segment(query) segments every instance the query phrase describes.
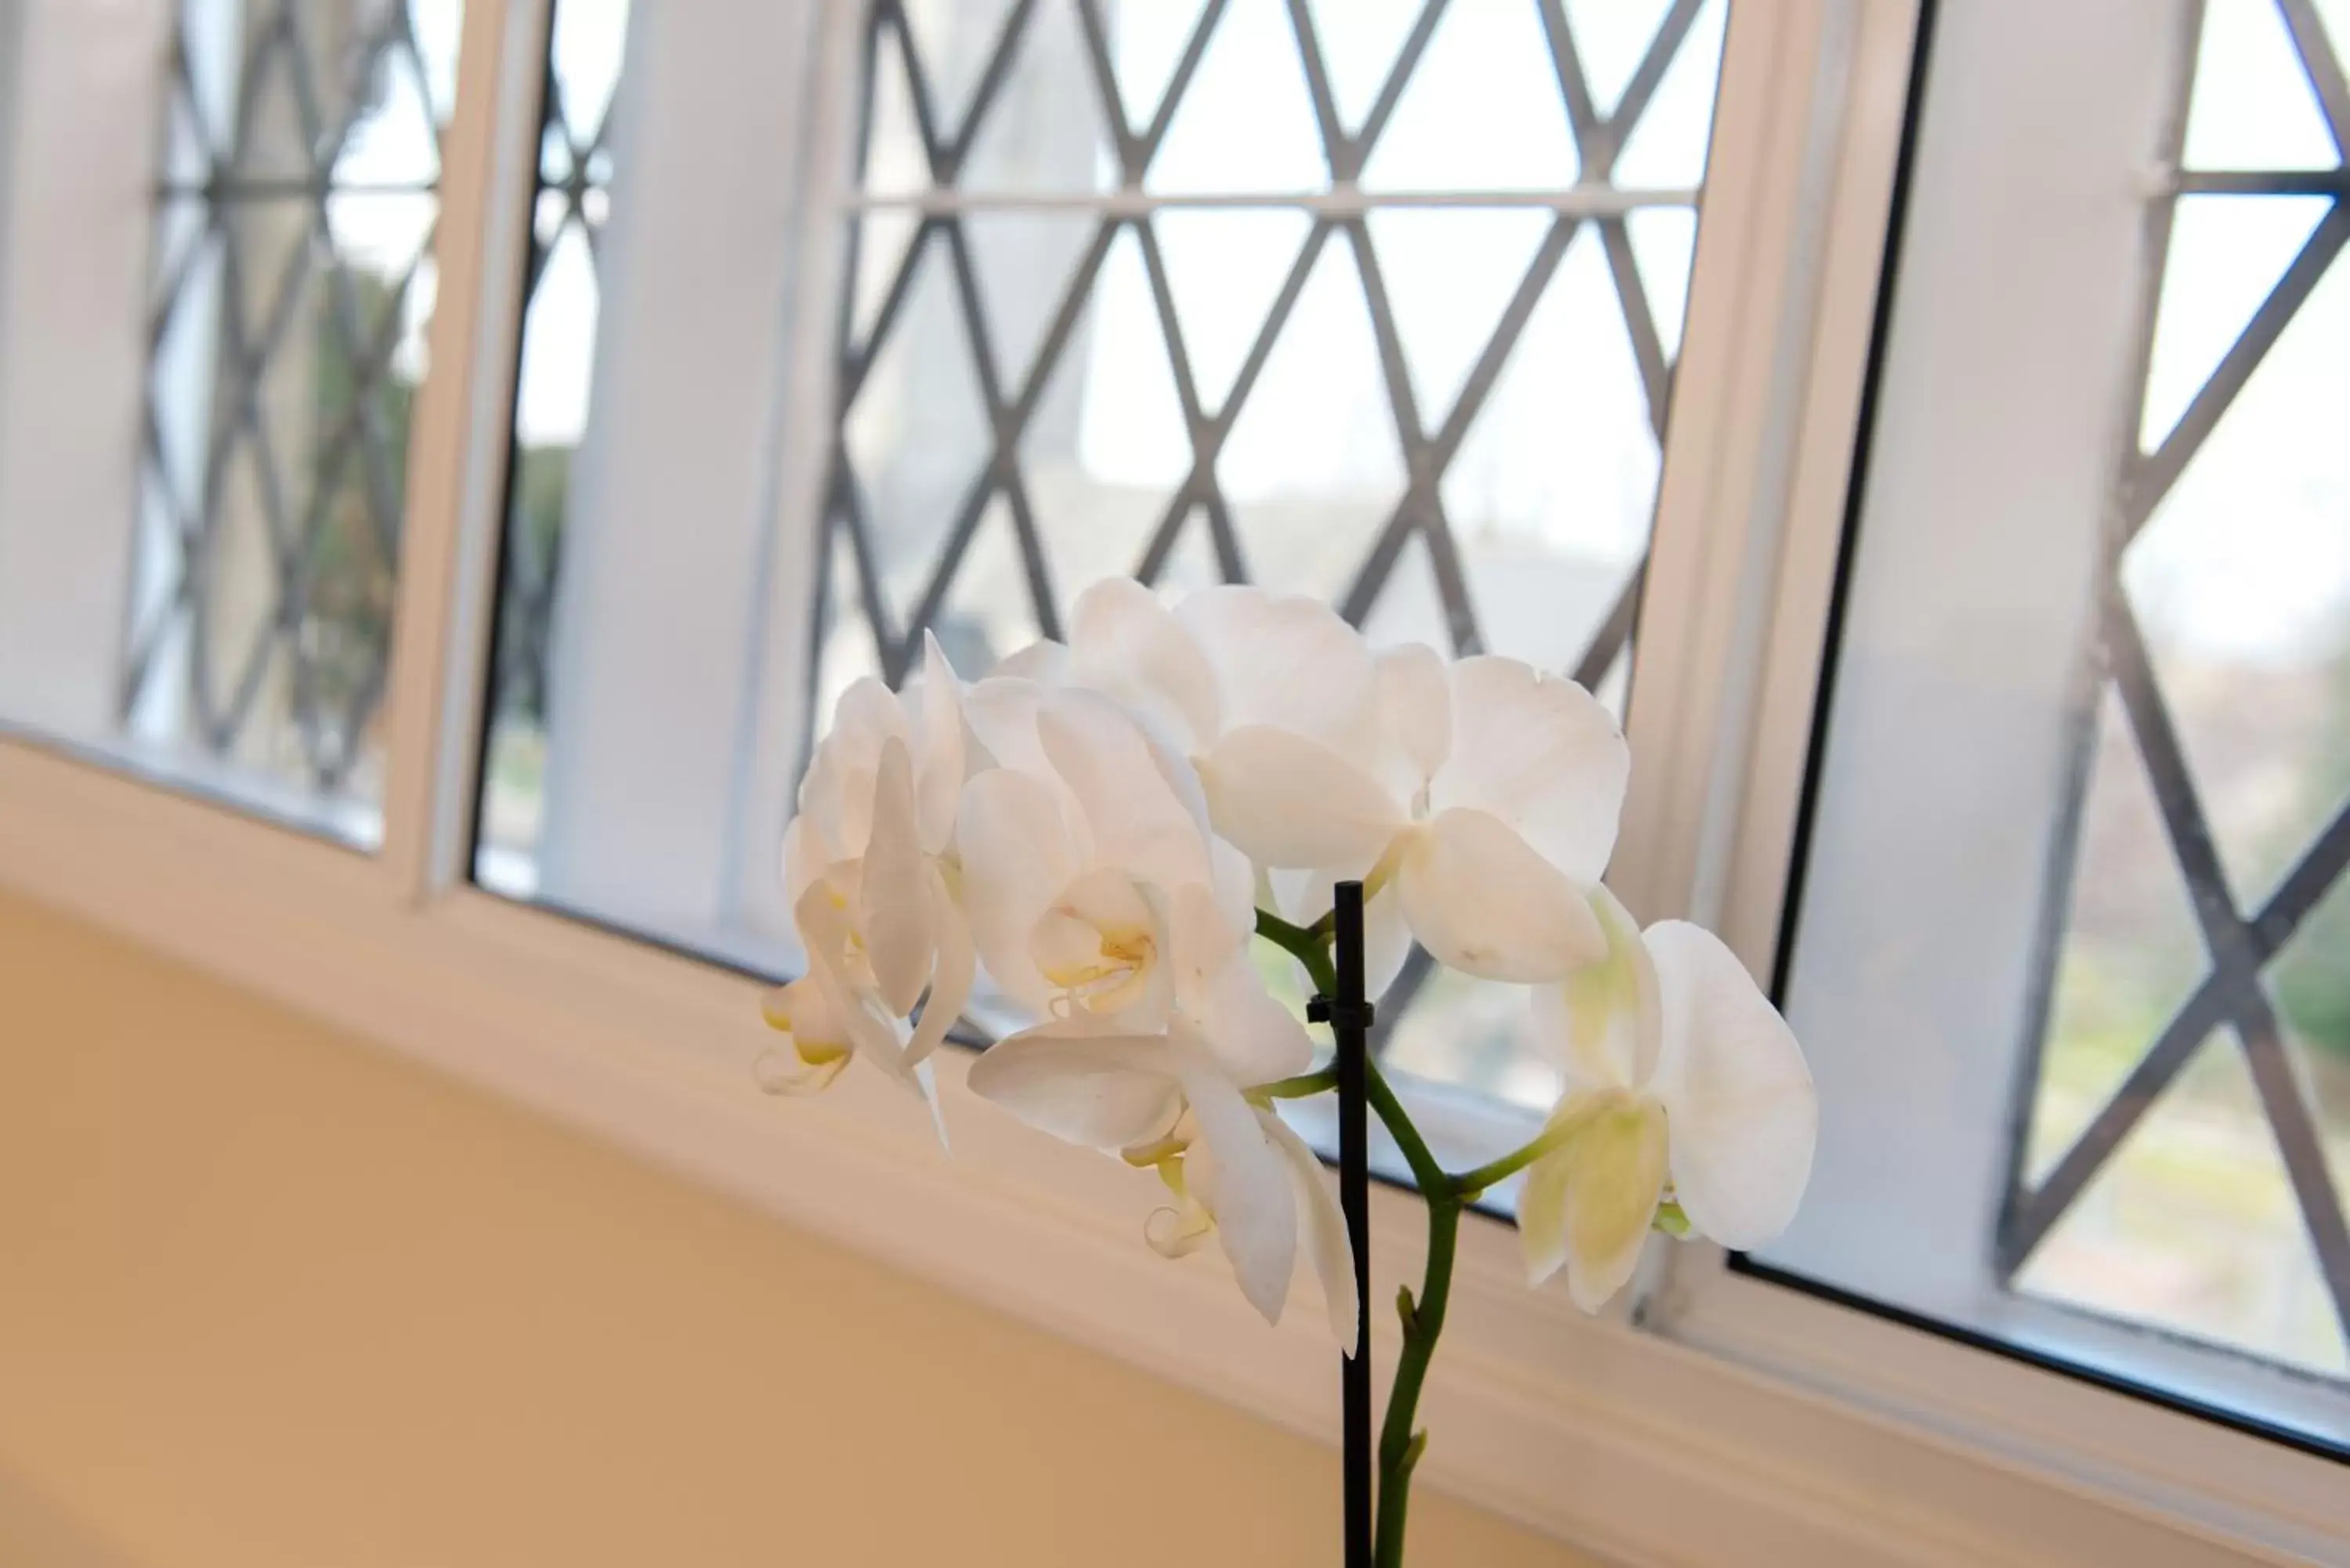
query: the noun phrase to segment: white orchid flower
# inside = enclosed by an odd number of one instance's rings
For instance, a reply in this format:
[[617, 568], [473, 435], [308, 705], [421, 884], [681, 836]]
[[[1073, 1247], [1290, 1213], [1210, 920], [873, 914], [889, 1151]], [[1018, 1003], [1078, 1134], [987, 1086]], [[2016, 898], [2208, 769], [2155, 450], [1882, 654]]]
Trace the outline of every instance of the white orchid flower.
[[[968, 1000], [976, 968], [972, 939], [953, 892], [955, 812], [970, 760], [959, 686], [934, 639], [927, 640], [922, 677], [900, 696], [869, 677], [852, 685], [840, 698], [832, 725], [801, 784], [798, 812], [784, 834], [785, 882], [807, 961], [807, 973], [769, 997], [764, 1014], [788, 1039], [790, 1051], [762, 1059], [760, 1082], [775, 1093], [806, 1093], [826, 1086], [857, 1054], [930, 1098], [928, 1060]], [[927, 992], [918, 1025], [907, 1022]]]
[[1321, 601], [1232, 584], [1195, 592], [1171, 609], [1132, 579], [1111, 578], [1089, 586], [1074, 607], [1065, 679], [1114, 697], [1173, 750], [1204, 765], [1227, 732], [1262, 726], [1307, 737], [1347, 754], [1367, 754], [1377, 741], [1375, 670], [1368, 650], [1358, 633]]
[[1222, 735], [1202, 772], [1220, 830], [1264, 866], [1363, 877], [1373, 894], [1393, 886], [1395, 905], [1373, 915], [1372, 945], [1390, 973], [1402, 950], [1397, 918], [1440, 962], [1474, 976], [1525, 983], [1555, 981], [1604, 956], [1607, 944], [1587, 899], [1611, 856], [1629, 772], [1629, 751], [1607, 711], [1580, 686], [1511, 659], [1478, 655], [1450, 665], [1423, 645], [1408, 645], [1380, 653], [1374, 662], [1379, 742], [1372, 754], [1349, 754], [1314, 737], [1264, 724], [1232, 730]]
[[963, 899], [981, 955], [998, 987], [1034, 1012], [1059, 1018], [1083, 1013], [1161, 1021], [1171, 1000], [1174, 922], [1181, 916], [1187, 935], [1245, 933], [1253, 927], [1253, 875], [1243, 857], [1208, 831], [1204, 802], [1187, 764], [1159, 748], [1134, 718], [1099, 693], [993, 677], [972, 689], [967, 703], [973, 733], [996, 765], [975, 774], [962, 794], [957, 838], [964, 874]]
[[[1226, 967], [1224, 985], [1250, 1016], [1243, 1022], [1224, 1010], [1200, 1020], [1187, 1008], [1173, 1012], [1159, 1033], [1115, 1033], [1091, 1017], [1055, 1023], [1006, 1039], [986, 1051], [970, 1069], [971, 1088], [1038, 1130], [1158, 1171], [1175, 1201], [1151, 1217], [1145, 1237], [1163, 1256], [1181, 1257], [1214, 1237], [1222, 1246], [1243, 1295], [1270, 1323], [1281, 1320], [1302, 1235], [1322, 1291], [1331, 1333], [1347, 1355], [1354, 1351], [1357, 1313], [1347, 1227], [1317, 1157], [1274, 1111], [1251, 1101], [1243, 1085], [1287, 1075], [1275, 1064], [1304, 1069], [1312, 1049], [1293, 1017], [1264, 995], [1244, 957]], [[1234, 1068], [1253, 1055], [1256, 1066]]]
[[1065, 659], [1039, 651], [1023, 657], [1028, 666], [1111, 694], [1198, 767], [1218, 831], [1268, 870], [1290, 917], [1310, 920], [1326, 907], [1329, 882], [1353, 877], [1397, 894], [1369, 909], [1370, 985], [1384, 990], [1415, 936], [1442, 963], [1481, 977], [1527, 983], [1554, 981], [1602, 956], [1606, 944], [1586, 899], [1611, 856], [1629, 772], [1629, 752], [1607, 711], [1581, 687], [1513, 659], [1476, 656], [1451, 665], [1419, 644], [1373, 654], [1357, 632], [1319, 602], [1232, 587], [1194, 595], [1171, 611], [1139, 584], [1114, 578], [1080, 596]]
[[1301, 1024], [1267, 994], [1246, 953], [1254, 919], [1248, 865], [1209, 832], [1196, 785], [1132, 716], [1098, 693], [1009, 678], [983, 681], [972, 691], [974, 726], [999, 763], [966, 785], [958, 831], [966, 907], [981, 954], [997, 985], [1050, 1022], [995, 1044], [971, 1068], [970, 1087], [1041, 1130], [1158, 1168], [1180, 1203], [1149, 1228], [1152, 1243], [1173, 1255], [1217, 1236], [1249, 1301], [1277, 1321], [1295, 1270], [1302, 1208], [1312, 1256], [1350, 1336], [1355, 1316], [1345, 1231], [1310, 1150], [1245, 1091], [1305, 1070], [1313, 1047]]
[[1609, 948], [1607, 961], [1535, 995], [1539, 1033], [1565, 1071], [1568, 1085], [1544, 1134], [1552, 1147], [1530, 1167], [1519, 1210], [1521, 1237], [1529, 1278], [1538, 1284], [1565, 1266], [1573, 1300], [1594, 1312], [1629, 1280], [1668, 1190], [1691, 1230], [1734, 1249], [1751, 1249], [1776, 1236], [1792, 1219], [1808, 1179], [1816, 1136], [1817, 1108], [1812, 1077], [1793, 1033], [1730, 950], [1704, 929], [1683, 921], [1661, 921], [1642, 932], [1613, 894], [1601, 887], [1591, 899]]

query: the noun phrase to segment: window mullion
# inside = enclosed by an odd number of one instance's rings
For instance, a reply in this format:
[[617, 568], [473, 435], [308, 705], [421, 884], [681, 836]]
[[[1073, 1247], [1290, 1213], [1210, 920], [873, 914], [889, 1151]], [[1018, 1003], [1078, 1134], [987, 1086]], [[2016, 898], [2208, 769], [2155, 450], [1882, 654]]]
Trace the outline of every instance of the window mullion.
[[[1890, 116], [1853, 112], [1854, 96], [1888, 76], [1905, 81], [1916, 8], [1810, 0], [1784, 5], [1732, 7], [1724, 52], [1716, 120], [1648, 569], [1639, 598], [1636, 672], [1627, 726], [1640, 774], [1608, 880], [1640, 916], [1721, 920], [1740, 814], [1751, 789], [1761, 670], [1780, 620], [1772, 599], [1791, 545], [1791, 479], [1806, 428], [1796, 416], [1823, 378], [1857, 382], [1860, 363], [1815, 363], [1812, 333], [1820, 310], [1849, 308], [1851, 296], [1825, 297], [1823, 266], [1832, 218], [1882, 245], [1882, 182], [1872, 211], [1866, 192], [1847, 192], [1853, 151], [1880, 150], [1887, 171], [1899, 132], [1899, 93]], [[1767, 937], [1739, 949], [1758, 971], [1768, 963]], [[1833, 551], [1811, 568], [1832, 568]]]
[[141, 436], [149, 365], [150, 236], [164, 101], [148, 73], [93, 67], [103, 59], [168, 59], [174, 16], [166, 6], [98, 12], [67, 3], [19, 5], [5, 40], [24, 60], [72, 63], [15, 72], [0, 223], [9, 248], [0, 276], [0, 714], [39, 729], [75, 736], [110, 733], [119, 720], [141, 485], [150, 448]]
[[388, 736], [381, 867], [394, 896], [413, 900], [448, 884], [458, 875], [468, 818], [484, 686], [482, 676], [504, 490], [504, 428], [514, 373], [520, 250], [527, 244], [527, 195], [536, 141], [540, 71], [552, 0], [515, 6], [479, 4], [467, 6], [460, 45], [455, 109], [441, 140], [442, 202], [434, 245], [436, 298], [429, 341], [430, 369], [419, 389], [408, 452], [399, 597], [384, 708]]

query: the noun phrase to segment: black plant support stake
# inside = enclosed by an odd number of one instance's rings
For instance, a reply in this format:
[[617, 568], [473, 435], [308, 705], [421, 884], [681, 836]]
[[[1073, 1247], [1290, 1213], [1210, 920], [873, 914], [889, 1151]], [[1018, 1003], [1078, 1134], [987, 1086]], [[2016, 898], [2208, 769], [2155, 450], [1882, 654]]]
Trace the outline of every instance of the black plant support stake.
[[1336, 1045], [1339, 1138], [1340, 1203], [1350, 1238], [1357, 1308], [1355, 1355], [1345, 1362], [1343, 1379], [1343, 1436], [1346, 1568], [1373, 1568], [1373, 1469], [1367, 1218], [1367, 1038], [1374, 1010], [1366, 996], [1362, 884], [1347, 880], [1336, 886], [1333, 914], [1335, 997], [1315, 997], [1309, 1015], [1330, 1023]]

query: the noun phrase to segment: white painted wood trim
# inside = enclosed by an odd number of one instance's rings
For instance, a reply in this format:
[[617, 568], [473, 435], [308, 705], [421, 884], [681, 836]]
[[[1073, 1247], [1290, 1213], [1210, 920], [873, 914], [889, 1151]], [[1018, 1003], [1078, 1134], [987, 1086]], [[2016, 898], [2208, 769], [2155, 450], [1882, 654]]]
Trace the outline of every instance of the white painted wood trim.
[[[444, 803], [471, 798], [478, 696], [464, 703], [462, 725], [447, 724], [445, 697], [462, 675], [468, 694], [481, 691], [494, 558], [504, 512], [504, 441], [489, 447], [478, 438], [487, 424], [502, 438], [510, 419], [514, 322], [536, 140], [537, 75], [545, 47], [546, 5], [474, 5], [465, 10], [453, 116], [442, 139], [442, 176], [433, 253], [438, 290], [429, 342], [430, 369], [419, 392], [410, 434], [396, 611], [385, 701], [386, 748], [382, 863], [393, 896], [414, 898], [444, 877], [438, 864], [457, 825]], [[486, 514], [467, 504], [477, 475], [496, 495]], [[446, 764], [454, 755], [468, 771], [453, 774]], [[494, 409], [476, 392], [495, 390]]]
[[1752, 694], [1753, 719], [1737, 820], [1721, 890], [1716, 929], [1767, 981], [1775, 951], [1818, 689], [1880, 286], [1918, 19], [1914, 4], [1860, 6], [1842, 43], [1847, 57], [1836, 169], [1823, 224], [1804, 380], [1791, 443], [1772, 610]]
[[[1742, 782], [1728, 767], [1752, 717], [1743, 689], [1762, 629], [1762, 587], [1772, 580], [1783, 508], [1790, 399], [1804, 385], [1825, 189], [1845, 127], [1839, 115], [1847, 75], [1874, 70], [1906, 77], [1913, 0], [1887, 0], [1875, 7], [1877, 50], [1856, 57], [1839, 47], [1854, 18], [1848, 0], [1789, 0], [1783, 5], [1732, 5], [1692, 272], [1683, 351], [1678, 368], [1645, 585], [1627, 730], [1636, 758], [1634, 786], [1608, 882], [1644, 921], [1676, 916], [1710, 921], [1713, 899], [1702, 867], [1719, 862], [1722, 813]], [[1872, 237], [1882, 240], [1882, 201]]]

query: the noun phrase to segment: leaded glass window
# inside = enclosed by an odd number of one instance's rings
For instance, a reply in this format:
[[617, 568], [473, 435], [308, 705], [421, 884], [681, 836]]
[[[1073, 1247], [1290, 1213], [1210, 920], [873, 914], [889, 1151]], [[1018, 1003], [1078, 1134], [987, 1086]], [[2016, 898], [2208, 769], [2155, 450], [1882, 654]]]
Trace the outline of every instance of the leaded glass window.
[[1878, 358], [1780, 984], [1788, 1016], [1814, 1058], [1825, 1110], [1820, 1158], [1802, 1217], [1745, 1267], [1898, 1308], [2116, 1383], [2336, 1451], [2350, 1451], [2350, 462], [2337, 428], [2350, 400], [2350, 223], [2345, 12], [2316, 0], [2177, 0], [2048, 11], [2025, 0], [1988, 0], [1936, 16]]
[[[821, 604], [812, 628], [813, 722], [856, 676], [902, 677], [929, 629], [966, 673], [1061, 627], [1072, 597], [1091, 579], [1125, 572], [1170, 590], [1237, 580], [1326, 597], [1376, 639], [1513, 654], [1576, 676], [1621, 711], [1721, 55], [1723, 4], [1565, 5], [1556, 0], [1139, 5], [1104, 0], [879, 0], [864, 14], [855, 216], [837, 340], [836, 432], [818, 545]], [[1429, 971], [1413, 963], [1388, 1002], [1389, 1059], [1422, 1075], [1545, 1105], [1553, 1085], [1516, 1039], [1514, 1010], [1464, 985], [1406, 1009]]]
[[[1073, 595], [1103, 574], [1131, 571], [1170, 589], [1230, 578], [1323, 595], [1379, 638], [1513, 652], [1591, 680], [1620, 713], [1728, 12], [1721, 0], [1627, 5], [1507, 0], [1285, 5], [1275, 0], [1159, 5], [1130, 0], [842, 0], [803, 19], [560, 0], [552, 10], [473, 863], [478, 882], [770, 972], [792, 966], [788, 912], [763, 875], [814, 726], [858, 672], [899, 675], [927, 629], [968, 675], [1062, 621]], [[1405, 1015], [1388, 1046], [1400, 1067], [1535, 1102], [1548, 1093], [1503, 1008], [1467, 996]]]
[[2342, 1198], [2350, 1179], [2350, 469], [2341, 459], [2337, 427], [2350, 397], [2350, 271], [2338, 263], [2350, 230], [2350, 107], [2340, 45], [2312, 0], [2210, 0], [2163, 157], [2181, 171], [2154, 209], [2153, 272], [2139, 306], [2133, 430], [2114, 475], [2095, 669], [2077, 743], [2078, 791], [2060, 831], [2047, 961], [1999, 1262], [2018, 1288], [2337, 1376], [2350, 1376], [2350, 1242]]
[[438, 214], [439, 140], [453, 98], [459, 8], [456, 0], [185, 0], [171, 46], [161, 184], [156, 195], [151, 355], [140, 453], [141, 491], [120, 701], [125, 731], [166, 768], [366, 843], [380, 835], [383, 705], [411, 408], [425, 369], [425, 335], [435, 289], [431, 244]]

